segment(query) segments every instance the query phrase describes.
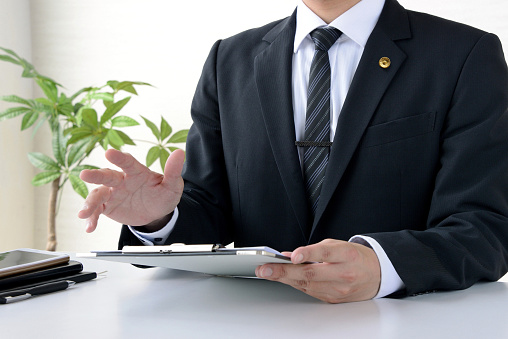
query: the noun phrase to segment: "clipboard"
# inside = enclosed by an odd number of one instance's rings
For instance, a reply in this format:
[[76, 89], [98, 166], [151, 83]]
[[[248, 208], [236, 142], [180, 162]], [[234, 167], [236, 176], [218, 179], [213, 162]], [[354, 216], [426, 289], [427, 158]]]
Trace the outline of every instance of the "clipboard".
[[122, 250], [114, 251], [93, 251], [89, 253], [77, 253], [78, 257], [128, 263], [137, 265], [162, 267], [187, 271], [198, 272], [213, 275], [243, 277], [255, 277], [255, 270], [257, 266], [269, 263], [278, 263], [291, 264], [290, 258], [269, 247], [258, 247], [226, 248], [220, 245], [195, 245], [173, 244], [164, 246], [125, 246]]

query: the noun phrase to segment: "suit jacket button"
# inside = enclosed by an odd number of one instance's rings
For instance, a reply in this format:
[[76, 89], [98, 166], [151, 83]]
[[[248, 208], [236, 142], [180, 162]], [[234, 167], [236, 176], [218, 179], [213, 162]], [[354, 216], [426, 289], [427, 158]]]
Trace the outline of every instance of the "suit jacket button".
[[385, 69], [389, 67], [390, 67], [391, 63], [391, 60], [387, 57], [382, 57], [379, 61], [379, 66]]

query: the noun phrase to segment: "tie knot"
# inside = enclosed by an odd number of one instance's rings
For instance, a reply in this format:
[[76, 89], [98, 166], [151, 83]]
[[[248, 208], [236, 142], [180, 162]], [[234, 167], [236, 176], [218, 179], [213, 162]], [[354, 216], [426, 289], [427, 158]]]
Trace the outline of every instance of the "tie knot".
[[326, 27], [322, 28], [318, 28], [312, 31], [310, 35], [315, 44], [316, 50], [321, 50], [327, 52], [331, 46], [335, 43], [342, 33], [342, 32], [335, 28], [331, 27]]

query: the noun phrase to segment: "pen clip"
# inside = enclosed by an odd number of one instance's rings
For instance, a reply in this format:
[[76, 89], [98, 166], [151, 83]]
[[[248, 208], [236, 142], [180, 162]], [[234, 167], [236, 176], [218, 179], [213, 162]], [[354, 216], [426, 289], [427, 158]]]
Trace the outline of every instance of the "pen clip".
[[31, 297], [32, 297], [32, 295], [28, 293], [25, 294], [16, 296], [12, 296], [4, 297], [6, 305], [8, 303], [10, 303], [15, 302], [28, 299]]

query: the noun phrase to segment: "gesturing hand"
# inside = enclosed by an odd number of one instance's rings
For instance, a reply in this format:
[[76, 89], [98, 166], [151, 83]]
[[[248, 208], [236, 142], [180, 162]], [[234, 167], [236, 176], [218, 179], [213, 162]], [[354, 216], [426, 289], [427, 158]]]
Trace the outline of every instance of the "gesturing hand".
[[[328, 239], [319, 243], [299, 248], [292, 252], [282, 252], [291, 257], [292, 263], [302, 265], [278, 264], [266, 264], [258, 267], [255, 272], [258, 277], [287, 284], [316, 298], [331, 303], [339, 303], [372, 299], [377, 294], [381, 280], [380, 265], [376, 254], [372, 249], [363, 245], [344, 241]], [[316, 262], [312, 264], [300, 264], [304, 262]]]
[[185, 155], [183, 151], [177, 150], [173, 152], [166, 163], [163, 175], [152, 171], [128, 154], [110, 148], [105, 154], [108, 161], [119, 167], [123, 172], [108, 169], [86, 170], [81, 172], [80, 178], [86, 182], [102, 185], [90, 192], [81, 211], [77, 214], [80, 219], [87, 219], [87, 232], [93, 232], [97, 226], [99, 215], [103, 214], [118, 222], [134, 226], [145, 225], [166, 216], [172, 212], [179, 202], [183, 191], [183, 181], [181, 174]]

